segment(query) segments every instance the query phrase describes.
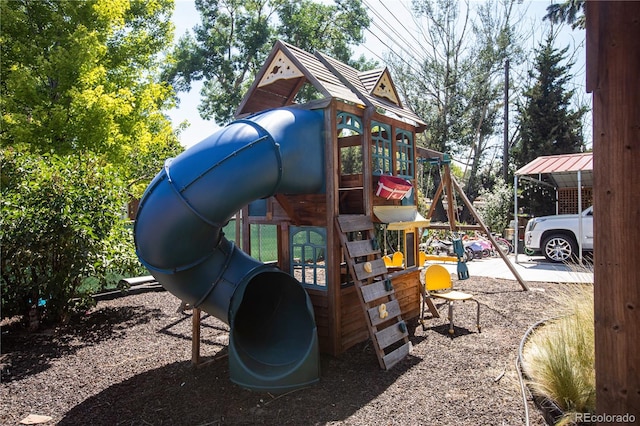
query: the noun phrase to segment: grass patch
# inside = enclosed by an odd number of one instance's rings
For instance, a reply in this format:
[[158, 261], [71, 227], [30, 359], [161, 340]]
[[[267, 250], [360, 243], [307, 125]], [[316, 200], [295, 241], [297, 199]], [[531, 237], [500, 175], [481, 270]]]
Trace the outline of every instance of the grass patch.
[[575, 285], [565, 292], [560, 292], [556, 298], [559, 310], [557, 319], [548, 322], [533, 333], [525, 346], [523, 354], [523, 369], [529, 380], [529, 385], [534, 393], [550, 400], [562, 410], [565, 416], [557, 424], [570, 424], [574, 413], [595, 413], [595, 355], [594, 332], [594, 298], [592, 285]]

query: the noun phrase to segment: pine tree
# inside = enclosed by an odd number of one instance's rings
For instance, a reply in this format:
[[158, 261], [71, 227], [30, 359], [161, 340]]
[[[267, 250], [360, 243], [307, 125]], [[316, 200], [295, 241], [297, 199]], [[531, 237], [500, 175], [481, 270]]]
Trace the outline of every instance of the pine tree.
[[[512, 158], [517, 170], [539, 156], [575, 153], [584, 151], [584, 140], [582, 132], [582, 119], [587, 110], [586, 106], [572, 109], [572, 100], [575, 91], [565, 88], [573, 76], [570, 74], [572, 63], [564, 63], [568, 47], [560, 50], [554, 47], [554, 37], [550, 34], [536, 52], [535, 67], [529, 74], [532, 80], [531, 86], [526, 89], [523, 95], [525, 101], [518, 108], [520, 133], [519, 138], [512, 151]], [[522, 206], [527, 212], [536, 215], [554, 213], [554, 193], [536, 186], [524, 190]]]

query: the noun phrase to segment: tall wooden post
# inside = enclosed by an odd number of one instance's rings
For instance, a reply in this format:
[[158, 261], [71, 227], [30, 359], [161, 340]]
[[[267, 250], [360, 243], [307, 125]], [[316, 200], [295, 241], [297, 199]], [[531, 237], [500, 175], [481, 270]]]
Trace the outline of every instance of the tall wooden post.
[[595, 285], [596, 403], [598, 415], [632, 415], [640, 421], [640, 276], [636, 254], [640, 252], [640, 1], [587, 1], [586, 5], [587, 31], [587, 91], [593, 94], [594, 195], [595, 261], [594, 275]]

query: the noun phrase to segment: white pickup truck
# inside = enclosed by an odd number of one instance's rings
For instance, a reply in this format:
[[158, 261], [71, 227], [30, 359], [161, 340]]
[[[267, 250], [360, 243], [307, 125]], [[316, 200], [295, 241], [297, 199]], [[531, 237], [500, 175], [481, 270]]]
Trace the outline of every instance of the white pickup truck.
[[578, 257], [580, 229], [580, 215], [582, 219], [582, 251], [593, 251], [593, 205], [583, 211], [581, 215], [575, 214], [557, 215], [540, 217], [529, 220], [525, 232], [524, 244], [526, 249], [535, 252], [541, 252], [550, 262], [566, 262]]

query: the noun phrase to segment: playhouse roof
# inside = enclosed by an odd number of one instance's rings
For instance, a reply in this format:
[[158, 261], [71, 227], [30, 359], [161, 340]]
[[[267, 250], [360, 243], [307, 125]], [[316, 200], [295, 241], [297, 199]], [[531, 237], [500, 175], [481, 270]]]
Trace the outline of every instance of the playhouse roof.
[[236, 113], [236, 118], [265, 110], [295, 104], [295, 97], [305, 83], [311, 84], [326, 99], [337, 98], [364, 107], [374, 107], [377, 111], [393, 116], [397, 119], [410, 122], [419, 127], [426, 125], [413, 111], [402, 104], [387, 68], [361, 72], [333, 58], [318, 52], [313, 54], [281, 41], [277, 41], [251, 87], [243, 99]]

